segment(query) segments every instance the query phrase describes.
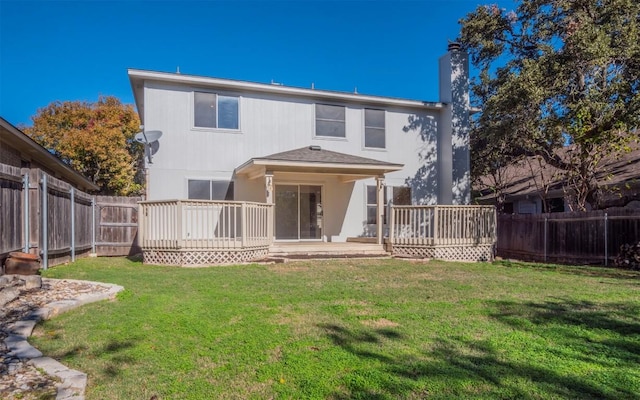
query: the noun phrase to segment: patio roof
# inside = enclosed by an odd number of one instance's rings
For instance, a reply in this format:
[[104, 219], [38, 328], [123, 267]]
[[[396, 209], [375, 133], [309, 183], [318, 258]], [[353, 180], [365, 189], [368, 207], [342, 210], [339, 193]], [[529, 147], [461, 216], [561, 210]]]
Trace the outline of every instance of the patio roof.
[[339, 175], [342, 181], [346, 182], [380, 176], [386, 173], [401, 170], [405, 165], [398, 164], [326, 150], [315, 145], [274, 154], [268, 156], [252, 158], [236, 169], [236, 175], [246, 175], [250, 179], [255, 179], [263, 176], [267, 173], [280, 172], [313, 173]]

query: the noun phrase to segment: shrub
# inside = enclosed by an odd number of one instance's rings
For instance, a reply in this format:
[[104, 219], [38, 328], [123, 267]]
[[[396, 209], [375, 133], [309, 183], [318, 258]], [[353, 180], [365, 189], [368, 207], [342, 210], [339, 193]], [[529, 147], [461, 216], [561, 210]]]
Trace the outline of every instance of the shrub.
[[633, 244], [624, 244], [620, 247], [620, 251], [618, 255], [615, 260], [615, 265], [622, 268], [634, 270], [640, 270], [640, 242], [637, 242]]

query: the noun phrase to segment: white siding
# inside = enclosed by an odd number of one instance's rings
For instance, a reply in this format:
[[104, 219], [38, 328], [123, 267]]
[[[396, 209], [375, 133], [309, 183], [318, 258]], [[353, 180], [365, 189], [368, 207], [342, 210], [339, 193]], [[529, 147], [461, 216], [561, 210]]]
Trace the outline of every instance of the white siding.
[[[406, 165], [402, 171], [386, 174], [386, 185], [400, 186], [410, 182], [415, 203], [434, 204], [437, 198], [436, 163], [437, 131], [440, 117], [437, 111], [394, 107], [386, 108], [386, 149], [364, 149], [364, 104], [343, 103], [346, 108], [346, 138], [324, 138], [315, 136], [315, 103], [313, 99], [287, 98], [274, 95], [218, 91], [222, 94], [240, 96], [240, 129], [235, 132], [224, 130], [193, 128], [193, 90], [198, 88], [157, 83], [146, 81], [144, 93], [145, 130], [162, 130], [159, 149], [153, 157], [153, 164], [148, 165], [148, 200], [187, 198], [187, 179], [207, 179], [220, 180], [233, 179], [234, 169], [250, 159], [317, 144], [324, 149]], [[373, 180], [345, 184], [330, 176], [316, 177], [324, 186], [325, 232], [328, 240], [343, 241], [346, 237], [364, 235], [366, 229], [365, 184], [376, 184]], [[264, 201], [264, 182], [260, 179], [255, 180], [237, 179], [235, 186], [236, 200]], [[324, 104], [341, 104], [319, 101]]]

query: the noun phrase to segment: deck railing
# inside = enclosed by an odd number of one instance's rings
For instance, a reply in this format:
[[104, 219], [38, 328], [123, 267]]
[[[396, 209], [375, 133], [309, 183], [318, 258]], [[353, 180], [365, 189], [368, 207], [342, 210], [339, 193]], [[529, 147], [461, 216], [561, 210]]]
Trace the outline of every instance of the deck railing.
[[272, 205], [260, 203], [231, 201], [182, 200], [168, 200], [166, 201], [150, 201], [140, 202], [139, 243], [143, 249], [200, 250], [240, 249], [269, 246], [272, 241]]
[[469, 245], [492, 244], [496, 241], [496, 214], [494, 206], [391, 206], [391, 215], [389, 229], [389, 237], [393, 245], [403, 245], [416, 246], [425, 245], [429, 246], [448, 245]]

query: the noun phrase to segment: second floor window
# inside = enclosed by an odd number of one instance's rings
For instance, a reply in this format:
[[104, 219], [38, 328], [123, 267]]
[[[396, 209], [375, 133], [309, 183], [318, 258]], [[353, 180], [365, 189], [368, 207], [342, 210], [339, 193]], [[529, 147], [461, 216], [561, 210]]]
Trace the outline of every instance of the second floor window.
[[346, 137], [345, 122], [345, 107], [332, 105], [316, 104], [316, 129], [315, 136], [345, 138]]
[[239, 98], [234, 96], [226, 96], [208, 92], [194, 92], [194, 127], [205, 128], [213, 128], [237, 130], [239, 127]]
[[385, 111], [381, 110], [365, 109], [365, 148], [376, 148], [385, 149]]

